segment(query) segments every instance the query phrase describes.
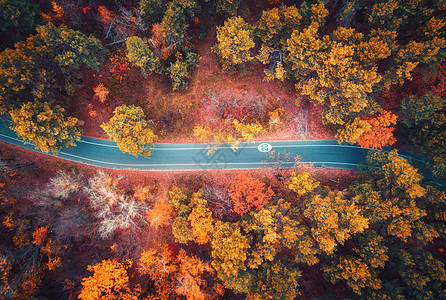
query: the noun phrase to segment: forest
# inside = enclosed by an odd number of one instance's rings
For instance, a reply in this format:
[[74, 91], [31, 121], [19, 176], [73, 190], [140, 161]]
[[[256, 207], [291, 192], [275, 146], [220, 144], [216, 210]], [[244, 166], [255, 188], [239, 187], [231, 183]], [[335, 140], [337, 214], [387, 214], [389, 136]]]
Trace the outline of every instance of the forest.
[[[0, 141], [0, 299], [161, 299], [245, 299], [249, 300], [304, 299], [446, 299], [446, 0], [0, 0], [0, 128], [11, 128], [21, 140], [50, 156]], [[341, 144], [371, 149], [358, 170], [331, 169], [306, 163], [284, 151], [270, 153], [275, 163], [260, 169], [193, 171], [140, 171], [101, 168], [57, 158], [61, 150], [75, 148], [84, 136], [113, 141], [124, 154], [150, 159], [158, 144], [203, 143], [209, 156], [222, 150], [218, 146], [227, 145], [236, 153], [246, 144], [261, 141], [336, 140]]]

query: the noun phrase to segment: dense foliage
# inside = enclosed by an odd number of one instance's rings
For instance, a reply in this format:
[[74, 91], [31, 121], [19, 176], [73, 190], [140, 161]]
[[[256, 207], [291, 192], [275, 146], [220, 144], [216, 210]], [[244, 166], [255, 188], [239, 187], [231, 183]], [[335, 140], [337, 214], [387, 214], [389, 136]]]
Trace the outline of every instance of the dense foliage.
[[145, 115], [142, 109], [133, 105], [128, 106], [124, 104], [115, 108], [113, 117], [108, 122], [101, 125], [102, 128], [109, 137], [118, 144], [119, 148], [124, 152], [127, 152], [135, 156], [140, 155], [144, 157], [149, 157], [151, 154], [150, 149], [153, 148], [153, 143], [157, 136], [156, 136], [151, 128], [151, 122], [145, 120]]
[[[149, 158], [156, 140], [213, 142], [213, 146], [203, 149], [203, 160], [211, 161], [220, 154], [219, 146], [227, 144], [237, 156], [241, 146], [259, 139], [314, 138], [314, 127], [324, 131], [323, 139], [334, 137], [346, 147], [371, 148], [359, 171], [349, 173], [351, 178], [330, 178], [324, 171], [297, 163], [285, 153], [271, 153], [268, 170], [243, 171], [152, 174], [135, 172], [99, 171], [19, 151], [2, 145], [0, 161], [0, 299], [335, 299], [446, 299], [446, 193], [446, 2], [441, 0], [316, 0], [294, 1], [270, 0], [142, 0], [136, 1], [0, 0], [0, 33], [3, 41], [0, 57], [0, 117], [26, 143], [33, 143], [37, 149], [55, 154], [80, 142], [82, 129], [115, 142], [122, 152]], [[385, 146], [391, 146], [425, 155], [415, 160]]]

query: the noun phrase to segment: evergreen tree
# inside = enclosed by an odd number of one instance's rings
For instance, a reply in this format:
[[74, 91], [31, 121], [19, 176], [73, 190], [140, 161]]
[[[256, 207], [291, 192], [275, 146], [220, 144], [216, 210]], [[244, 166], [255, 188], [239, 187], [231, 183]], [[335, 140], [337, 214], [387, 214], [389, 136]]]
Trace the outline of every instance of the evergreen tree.
[[77, 83], [82, 75], [78, 72], [81, 66], [84, 65], [94, 70], [98, 70], [100, 65], [108, 52], [103, 46], [99, 40], [92, 36], [87, 36], [81, 32], [70, 29], [64, 25], [57, 27], [51, 23], [37, 28], [38, 35], [44, 45], [51, 49], [51, 58], [58, 66], [65, 79], [65, 88], [68, 93], [73, 93]]
[[0, 31], [7, 34], [11, 36], [15, 33], [25, 33], [30, 31], [34, 29], [36, 16], [39, 10], [39, 6], [30, 2], [29, 0], [2, 0], [0, 3]]
[[151, 24], [160, 22], [162, 18], [163, 12], [163, 4], [161, 0], [140, 0], [139, 3], [139, 11], [141, 15], [144, 19], [147, 24]]

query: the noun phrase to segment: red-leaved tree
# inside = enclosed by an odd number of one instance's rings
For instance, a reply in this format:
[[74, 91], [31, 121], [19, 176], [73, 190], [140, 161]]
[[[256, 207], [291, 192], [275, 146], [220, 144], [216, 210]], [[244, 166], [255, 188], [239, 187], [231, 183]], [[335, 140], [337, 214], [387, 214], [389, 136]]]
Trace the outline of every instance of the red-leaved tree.
[[230, 184], [230, 192], [229, 190], [230, 197], [233, 203], [233, 209], [237, 214], [242, 215], [248, 212], [253, 208], [260, 209], [267, 203], [271, 200], [274, 195], [274, 193], [271, 188], [261, 181], [252, 177], [243, 171], [238, 174], [238, 179]]

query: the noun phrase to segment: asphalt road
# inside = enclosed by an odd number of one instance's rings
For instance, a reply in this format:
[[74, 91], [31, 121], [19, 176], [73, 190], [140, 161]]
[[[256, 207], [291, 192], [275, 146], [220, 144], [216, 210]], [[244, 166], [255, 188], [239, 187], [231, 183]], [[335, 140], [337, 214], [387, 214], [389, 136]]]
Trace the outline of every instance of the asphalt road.
[[[247, 144], [243, 142], [235, 153], [228, 145], [219, 146], [217, 151], [208, 155], [208, 144], [156, 144], [152, 152], [151, 158], [136, 157], [120, 151], [115, 142], [87, 137], [82, 137], [82, 142], [77, 143], [76, 147], [72, 149], [65, 149], [60, 152], [58, 157], [65, 159], [95, 166], [116, 169], [157, 171], [178, 170], [206, 170], [229, 169], [254, 169], [268, 167], [291, 167], [294, 163], [294, 157], [299, 156], [302, 163], [311, 163], [316, 167], [346, 169], [356, 170], [361, 162], [366, 156], [369, 149], [353, 145], [339, 145], [337, 141], [329, 140], [283, 141], [266, 141]], [[33, 144], [23, 144], [14, 131], [4, 128], [0, 132], [0, 140], [12, 144], [36, 151]], [[268, 153], [260, 152], [257, 146], [262, 143], [269, 143], [273, 149]]]

